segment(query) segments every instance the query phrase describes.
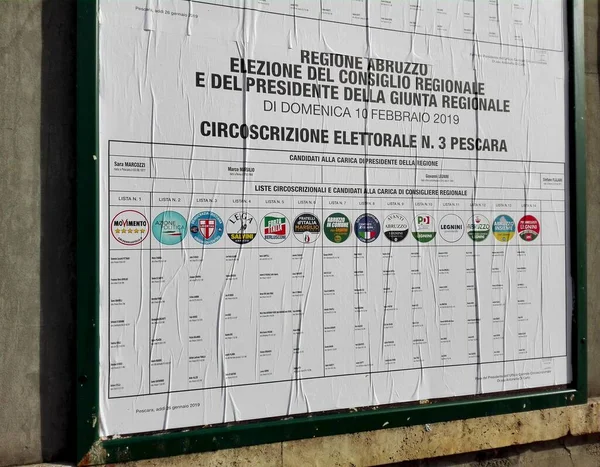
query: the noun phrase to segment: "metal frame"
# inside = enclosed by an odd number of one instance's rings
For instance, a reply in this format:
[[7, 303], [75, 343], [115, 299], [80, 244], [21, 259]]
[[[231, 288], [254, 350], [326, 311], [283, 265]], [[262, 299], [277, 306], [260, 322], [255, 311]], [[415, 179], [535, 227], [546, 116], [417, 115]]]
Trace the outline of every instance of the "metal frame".
[[544, 390], [526, 394], [512, 394], [436, 402], [426, 405], [405, 404], [397, 407], [385, 407], [375, 410], [306, 416], [283, 420], [271, 420], [132, 436], [101, 441], [98, 432], [99, 376], [99, 289], [98, 102], [98, 63], [97, 0], [78, 0], [77, 65], [77, 214], [77, 441], [77, 461], [81, 466], [143, 459], [340, 434], [389, 428], [582, 404], [587, 401], [586, 294], [586, 194], [584, 32], [584, 0], [567, 0], [568, 21], [569, 97], [569, 121], [571, 244], [574, 304], [575, 311], [572, 324], [572, 351], [573, 381], [568, 388]]

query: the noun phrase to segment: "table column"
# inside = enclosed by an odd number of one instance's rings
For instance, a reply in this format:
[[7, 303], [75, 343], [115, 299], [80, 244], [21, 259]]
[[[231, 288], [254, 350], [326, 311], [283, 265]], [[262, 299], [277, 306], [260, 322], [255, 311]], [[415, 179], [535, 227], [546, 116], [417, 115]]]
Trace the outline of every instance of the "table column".
[[173, 196], [167, 193], [152, 193], [152, 226], [150, 279], [151, 315], [151, 326], [150, 330], [151, 356], [150, 377], [151, 393], [160, 393], [188, 389], [189, 315], [188, 307], [189, 301], [188, 289], [189, 281], [187, 242], [189, 223], [189, 210], [184, 207], [190, 205], [192, 195], [181, 195]]
[[149, 296], [143, 293], [148, 287], [150, 262], [149, 237], [150, 222], [149, 221], [150, 193], [111, 192], [109, 215], [109, 263], [107, 273], [109, 277], [109, 311], [109, 358], [110, 362], [109, 397], [116, 397], [149, 394], [148, 374], [149, 370]]

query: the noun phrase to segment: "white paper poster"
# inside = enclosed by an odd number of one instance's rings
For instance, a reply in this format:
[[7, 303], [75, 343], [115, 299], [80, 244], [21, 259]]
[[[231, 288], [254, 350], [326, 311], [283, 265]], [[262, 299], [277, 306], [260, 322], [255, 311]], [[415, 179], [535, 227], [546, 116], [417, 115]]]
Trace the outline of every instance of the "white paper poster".
[[565, 7], [561, 0], [212, 0], [99, 0], [99, 93], [101, 269], [100, 435], [108, 436], [561, 385], [570, 382], [570, 269], [567, 244], [567, 105]]

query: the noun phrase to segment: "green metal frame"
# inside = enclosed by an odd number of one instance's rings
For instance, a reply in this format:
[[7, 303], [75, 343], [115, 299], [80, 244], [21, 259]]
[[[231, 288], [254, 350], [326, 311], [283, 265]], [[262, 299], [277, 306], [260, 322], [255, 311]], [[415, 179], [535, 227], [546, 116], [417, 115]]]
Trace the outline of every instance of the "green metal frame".
[[587, 402], [586, 295], [586, 198], [584, 32], [584, 0], [568, 0], [569, 58], [569, 113], [571, 252], [575, 312], [572, 324], [572, 351], [573, 381], [568, 388], [543, 390], [526, 394], [515, 394], [435, 402], [427, 405], [406, 405], [354, 412], [304, 416], [283, 420], [272, 420], [133, 436], [115, 439], [101, 440], [98, 433], [99, 375], [99, 277], [98, 94], [98, 71], [97, 0], [78, 0], [77, 114], [78, 188], [77, 253], [78, 257], [77, 340], [77, 460], [81, 466], [167, 456], [307, 438], [397, 427], [581, 404]]

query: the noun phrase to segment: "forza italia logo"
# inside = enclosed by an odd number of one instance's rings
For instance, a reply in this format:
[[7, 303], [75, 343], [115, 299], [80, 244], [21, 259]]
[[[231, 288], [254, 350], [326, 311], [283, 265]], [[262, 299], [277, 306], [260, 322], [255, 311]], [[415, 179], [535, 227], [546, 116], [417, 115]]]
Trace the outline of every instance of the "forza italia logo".
[[275, 244], [281, 243], [287, 239], [289, 235], [289, 223], [287, 218], [283, 214], [275, 212], [276, 213], [269, 213], [263, 218], [261, 228], [261, 233], [263, 237], [267, 242]]

